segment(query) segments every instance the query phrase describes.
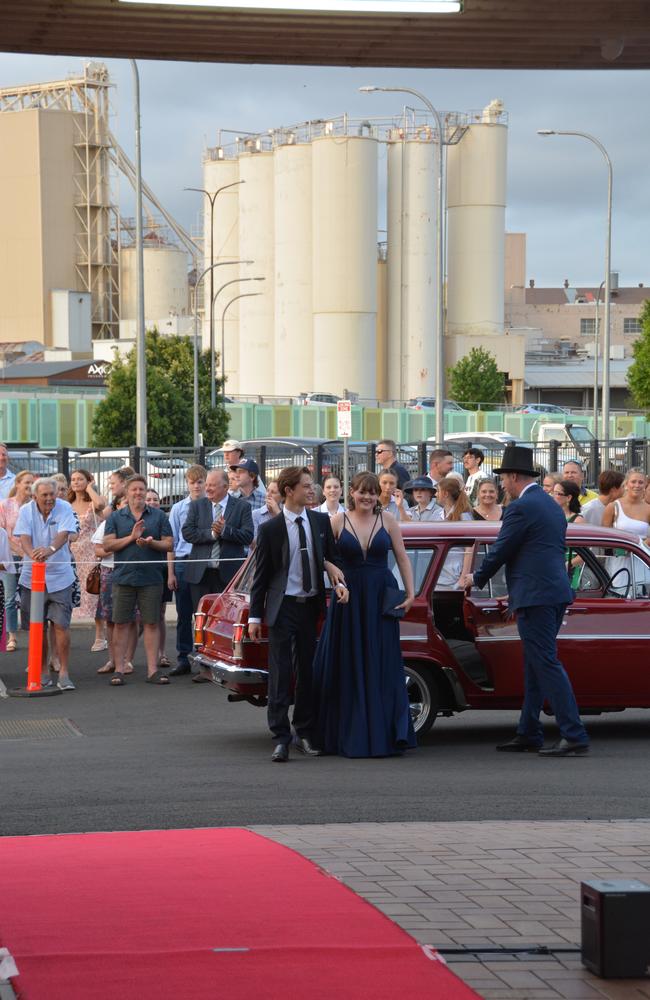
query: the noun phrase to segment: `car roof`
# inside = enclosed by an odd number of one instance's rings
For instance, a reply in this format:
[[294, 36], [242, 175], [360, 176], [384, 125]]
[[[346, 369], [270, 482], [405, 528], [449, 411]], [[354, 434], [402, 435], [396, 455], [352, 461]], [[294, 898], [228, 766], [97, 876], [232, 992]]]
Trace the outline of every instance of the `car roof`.
[[[446, 540], [458, 537], [466, 538], [468, 534], [479, 540], [495, 539], [499, 533], [502, 522], [492, 522], [463, 520], [459, 522], [445, 522], [441, 521], [409, 523], [399, 523], [405, 541], [414, 542], [418, 540], [427, 541], [434, 539]], [[629, 533], [615, 529], [582, 523], [584, 524], [567, 524], [567, 538], [577, 544], [590, 542], [594, 543], [611, 544], [629, 543], [634, 540]]]

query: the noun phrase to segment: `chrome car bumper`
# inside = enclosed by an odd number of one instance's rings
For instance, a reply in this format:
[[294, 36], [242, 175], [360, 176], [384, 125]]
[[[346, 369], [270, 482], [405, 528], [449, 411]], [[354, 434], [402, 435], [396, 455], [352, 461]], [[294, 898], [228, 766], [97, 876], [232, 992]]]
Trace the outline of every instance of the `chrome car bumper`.
[[200, 653], [189, 654], [188, 660], [196, 669], [207, 670], [212, 674], [212, 680], [220, 686], [227, 687], [236, 685], [256, 687], [262, 685], [267, 686], [268, 675], [267, 671], [238, 666], [208, 657]]

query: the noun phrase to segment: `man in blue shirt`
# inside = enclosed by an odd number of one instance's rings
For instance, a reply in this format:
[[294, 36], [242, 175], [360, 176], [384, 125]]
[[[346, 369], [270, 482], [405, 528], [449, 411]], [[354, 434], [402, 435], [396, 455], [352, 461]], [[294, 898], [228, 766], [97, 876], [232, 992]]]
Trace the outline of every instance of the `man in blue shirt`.
[[13, 484], [15, 479], [15, 474], [8, 469], [8, 451], [5, 444], [0, 443], [0, 499], [6, 499]]
[[188, 486], [188, 495], [173, 505], [170, 511], [169, 520], [173, 536], [174, 548], [172, 553], [168, 553], [168, 587], [174, 592], [177, 614], [176, 640], [177, 664], [170, 672], [170, 676], [189, 674], [191, 670], [188, 655], [193, 649], [193, 633], [192, 629], [193, 605], [190, 586], [185, 577], [185, 561], [191, 556], [192, 544], [183, 538], [182, 529], [185, 523], [191, 501], [200, 499], [205, 496], [207, 470], [202, 465], [191, 465], [187, 470], [185, 476]]
[[[74, 690], [74, 685], [69, 676], [68, 668], [70, 644], [69, 630], [72, 611], [72, 592], [74, 580], [69, 543], [77, 537], [78, 526], [76, 516], [70, 504], [56, 497], [57, 484], [52, 480], [41, 478], [35, 481], [32, 488], [33, 499], [21, 507], [14, 530], [14, 537], [19, 538], [25, 555], [19, 580], [22, 610], [28, 614], [31, 609], [32, 562], [45, 562], [45, 591], [44, 620], [53, 622], [56, 652], [60, 665], [57, 686], [63, 691]], [[44, 628], [43, 663], [47, 663], [47, 629]]]
[[166, 514], [159, 508], [149, 507], [146, 503], [147, 482], [143, 476], [135, 475], [127, 479], [126, 488], [127, 505], [108, 516], [103, 545], [105, 550], [116, 554], [112, 591], [113, 596], [114, 654], [115, 671], [110, 683], [114, 686], [124, 685], [123, 673], [129, 634], [129, 625], [134, 621], [136, 604], [140, 612], [144, 633], [144, 643], [147, 661], [148, 683], [169, 684], [169, 677], [157, 667], [159, 644], [159, 623], [163, 585], [161, 565], [173, 547], [172, 531]]

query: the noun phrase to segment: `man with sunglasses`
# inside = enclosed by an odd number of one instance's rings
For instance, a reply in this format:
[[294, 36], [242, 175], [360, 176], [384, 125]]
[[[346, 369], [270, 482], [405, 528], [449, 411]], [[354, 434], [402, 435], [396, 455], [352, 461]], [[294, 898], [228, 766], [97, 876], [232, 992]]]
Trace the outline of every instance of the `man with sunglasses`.
[[377, 462], [381, 467], [381, 472], [391, 472], [397, 477], [399, 490], [403, 490], [406, 483], [411, 479], [411, 475], [404, 465], [400, 464], [397, 460], [397, 446], [396, 442], [390, 439], [385, 439], [378, 442], [375, 452]]

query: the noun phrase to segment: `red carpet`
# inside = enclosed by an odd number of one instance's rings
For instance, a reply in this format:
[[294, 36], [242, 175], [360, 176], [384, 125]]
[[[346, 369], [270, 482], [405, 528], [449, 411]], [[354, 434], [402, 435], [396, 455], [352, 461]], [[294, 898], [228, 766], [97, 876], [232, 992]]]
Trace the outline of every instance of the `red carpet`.
[[258, 835], [238, 828], [24, 837], [0, 839], [2, 886], [0, 897], [0, 946], [10, 949], [20, 974], [11, 982], [22, 1000], [146, 1000], [150, 998], [254, 1000], [287, 996], [301, 1000], [392, 1000], [404, 994], [447, 1000], [475, 1000], [476, 995], [438, 961], [432, 961], [408, 935], [363, 900], [301, 856]]

